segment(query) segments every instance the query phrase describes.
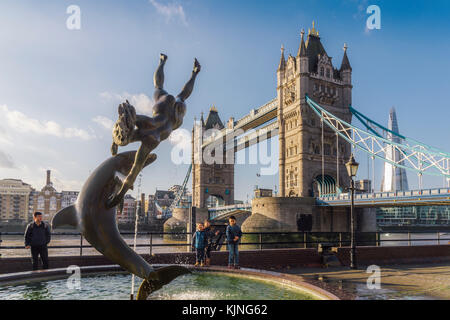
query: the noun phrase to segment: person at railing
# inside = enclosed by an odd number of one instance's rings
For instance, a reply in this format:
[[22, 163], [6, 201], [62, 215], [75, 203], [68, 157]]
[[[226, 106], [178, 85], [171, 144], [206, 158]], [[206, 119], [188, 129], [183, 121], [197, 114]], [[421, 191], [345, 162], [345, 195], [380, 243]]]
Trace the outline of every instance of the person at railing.
[[34, 212], [34, 221], [29, 224], [26, 229], [24, 237], [26, 249], [31, 249], [32, 261], [32, 265], [33, 271], [38, 270], [39, 256], [40, 256], [43, 265], [43, 269], [49, 269], [48, 254], [48, 250], [47, 246], [51, 240], [51, 233], [49, 225], [42, 221], [42, 212]]
[[204, 266], [205, 258], [205, 249], [207, 245], [207, 238], [204, 230], [204, 226], [201, 222], [197, 224], [197, 229], [193, 236], [192, 243], [192, 248], [196, 250], [196, 260], [195, 267], [199, 267], [198, 266], [202, 267]]
[[226, 230], [226, 234], [228, 246], [229, 253], [228, 268], [231, 269], [239, 269], [239, 254], [238, 247], [240, 240], [242, 236], [242, 232], [240, 227], [241, 226], [237, 225], [235, 216], [231, 216], [229, 219], [229, 224]]
[[220, 234], [220, 232], [218, 229], [217, 231], [212, 228], [209, 220], [205, 220], [204, 223], [204, 229], [207, 241], [207, 244], [205, 250], [205, 257], [206, 255], [205, 261], [205, 265], [210, 267], [211, 263], [211, 251], [213, 250], [214, 242], [214, 238]]

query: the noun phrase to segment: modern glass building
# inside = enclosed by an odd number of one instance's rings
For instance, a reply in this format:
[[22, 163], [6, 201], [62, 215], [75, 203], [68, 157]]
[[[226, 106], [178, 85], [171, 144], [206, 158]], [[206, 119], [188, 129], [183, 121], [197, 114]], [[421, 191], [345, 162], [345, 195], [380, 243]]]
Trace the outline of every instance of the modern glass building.
[[450, 206], [412, 206], [410, 207], [389, 207], [377, 208], [377, 225], [380, 227], [396, 227], [409, 226], [413, 227], [428, 226], [450, 226]]

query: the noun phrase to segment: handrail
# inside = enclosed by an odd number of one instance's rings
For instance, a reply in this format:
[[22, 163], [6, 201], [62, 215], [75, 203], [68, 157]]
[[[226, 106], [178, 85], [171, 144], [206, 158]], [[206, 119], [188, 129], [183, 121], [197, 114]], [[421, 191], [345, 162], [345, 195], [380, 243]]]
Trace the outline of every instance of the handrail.
[[[350, 237], [350, 232], [247, 232], [242, 235], [259, 235], [259, 242], [248, 242], [240, 243], [239, 246], [258, 245], [262, 250], [263, 246], [284, 245], [302, 245], [306, 248], [310, 245], [317, 245], [325, 243], [331, 243], [336, 246], [340, 246], [350, 243], [350, 239], [344, 239], [343, 236]], [[430, 231], [420, 231], [410, 232], [400, 231], [378, 232], [357, 232], [358, 239], [357, 244], [366, 244], [380, 246], [381, 243], [398, 242], [407, 242], [410, 246], [413, 242], [420, 241], [437, 241], [438, 245], [442, 241], [450, 241], [450, 231], [433, 231], [437, 234], [437, 238], [412, 239], [410, 235], [417, 234], [430, 234]], [[181, 241], [178, 243], [164, 243], [154, 244], [152, 240], [154, 235], [192, 235], [192, 233], [184, 232], [138, 232], [138, 235], [145, 235], [150, 236], [150, 244], [136, 244], [140, 248], [145, 248], [149, 247], [151, 253], [153, 247], [190, 247], [191, 243]], [[302, 241], [263, 241], [263, 235], [270, 236], [283, 236], [296, 235], [301, 236]], [[83, 245], [81, 241], [79, 245], [63, 245], [49, 246], [48, 249], [80, 249], [80, 256], [82, 256], [82, 249], [89, 248], [94, 248], [90, 245]], [[408, 234], [408, 239], [380, 239], [382, 233], [397, 234]], [[0, 250], [14, 250], [21, 249], [25, 250], [24, 246], [0, 246]], [[51, 234], [55, 236], [65, 235], [80, 236], [82, 240], [81, 233], [73, 233], [61, 232]], [[17, 232], [0, 232], [0, 237], [3, 235], [23, 235], [23, 233]], [[375, 235], [375, 240], [367, 240], [361, 239], [361, 235]], [[122, 232], [121, 235], [134, 235], [134, 232]], [[316, 237], [321, 240], [311, 240], [312, 237]], [[449, 236], [443, 238], [440, 233]], [[227, 244], [225, 240], [221, 245]]]

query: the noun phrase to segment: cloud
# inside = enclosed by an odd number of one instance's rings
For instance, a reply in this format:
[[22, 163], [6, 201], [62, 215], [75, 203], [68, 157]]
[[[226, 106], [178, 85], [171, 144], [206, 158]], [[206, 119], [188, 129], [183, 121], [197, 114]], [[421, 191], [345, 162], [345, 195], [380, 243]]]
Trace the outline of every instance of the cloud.
[[20, 133], [28, 133], [40, 135], [49, 135], [64, 138], [79, 138], [83, 140], [90, 140], [95, 137], [83, 129], [73, 128], [65, 128], [53, 121], [42, 121], [29, 117], [21, 112], [9, 109], [5, 104], [0, 107], [0, 113], [4, 115], [5, 122], [10, 128]]
[[153, 110], [154, 100], [149, 97], [145, 94], [141, 93], [142, 94], [132, 94], [125, 92], [121, 94], [106, 92], [100, 93], [101, 98], [107, 101], [114, 101], [120, 103], [125, 102], [127, 100], [135, 107], [137, 112], [148, 115], [153, 115]]
[[166, 5], [159, 3], [155, 0], [149, 0], [150, 3], [154, 6], [158, 13], [159, 14], [165, 17], [167, 23], [176, 18], [180, 19], [181, 22], [186, 26], [188, 26], [185, 13], [183, 7], [183, 6], [172, 3]]
[[365, 16], [366, 18], [366, 12], [367, 8], [369, 5], [368, 0], [351, 0], [351, 2], [355, 4], [357, 8], [357, 12], [353, 14], [353, 18], [356, 20], [359, 20], [364, 18]]
[[5, 168], [12, 169], [16, 167], [12, 158], [11, 157], [11, 156], [0, 150], [0, 166], [1, 168]]
[[7, 145], [13, 145], [13, 144], [10, 137], [8, 132], [2, 127], [0, 127], [0, 145], [4, 146]]
[[187, 130], [183, 128], [181, 128], [171, 133], [169, 139], [170, 143], [174, 145], [176, 145], [183, 149], [186, 149], [191, 148], [191, 133]]
[[106, 117], [102, 116], [98, 116], [94, 118], [93, 117], [92, 121], [95, 122], [104, 128], [109, 130], [113, 130], [112, 129], [114, 125], [114, 121]]

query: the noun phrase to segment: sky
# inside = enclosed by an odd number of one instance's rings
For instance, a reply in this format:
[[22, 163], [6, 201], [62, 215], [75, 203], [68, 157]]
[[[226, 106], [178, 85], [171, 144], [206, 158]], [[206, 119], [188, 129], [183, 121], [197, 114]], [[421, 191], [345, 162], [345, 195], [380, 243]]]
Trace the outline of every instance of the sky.
[[[152, 78], [162, 51], [169, 56], [166, 68], [166, 90], [177, 95], [189, 77], [195, 56], [203, 65], [194, 92], [187, 102], [187, 112], [183, 127], [157, 148], [158, 160], [143, 171], [141, 192], [149, 193], [182, 183], [189, 165], [175, 165], [170, 157], [175, 144], [186, 141], [194, 121], [215, 104], [224, 123], [231, 117], [237, 119], [276, 97], [276, 71], [280, 57], [280, 48], [283, 44], [288, 54], [296, 55], [300, 41], [300, 30], [311, 28], [311, 22], [315, 20], [325, 48], [339, 69], [345, 42], [353, 72], [353, 106], [379, 123], [387, 124], [390, 107], [395, 106], [401, 133], [450, 152], [449, 126], [450, 68], [450, 2], [446, 0], [422, 1], [316, 0], [277, 1], [155, 0], [109, 1], [105, 0], [93, 1], [81, 0], [61, 1], [1, 0], [0, 5], [0, 142], [0, 178], [18, 178], [40, 190], [45, 182], [45, 170], [51, 169], [56, 190], [79, 190], [90, 173], [110, 155], [112, 123], [117, 119], [117, 106], [127, 98], [143, 114], [151, 115], [153, 86]], [[273, 189], [278, 183], [278, 174], [257, 177], [262, 165], [236, 165], [235, 174], [235, 198], [241, 200], [252, 197], [254, 185]], [[381, 30], [367, 30], [366, 22], [370, 15], [365, 12], [370, 5], [378, 5], [381, 10]], [[66, 23], [72, 14], [66, 11], [71, 4], [81, 9], [80, 30], [69, 30]], [[357, 160], [361, 162], [360, 179], [367, 178], [366, 155], [356, 153]], [[424, 187], [442, 187], [442, 178], [424, 177]], [[381, 184], [382, 165], [377, 162], [375, 188]], [[417, 186], [417, 178], [412, 173], [409, 177], [411, 187]], [[120, 150], [134, 150], [140, 145], [134, 144]]]

